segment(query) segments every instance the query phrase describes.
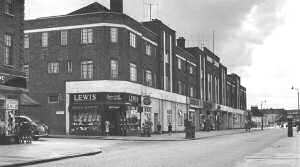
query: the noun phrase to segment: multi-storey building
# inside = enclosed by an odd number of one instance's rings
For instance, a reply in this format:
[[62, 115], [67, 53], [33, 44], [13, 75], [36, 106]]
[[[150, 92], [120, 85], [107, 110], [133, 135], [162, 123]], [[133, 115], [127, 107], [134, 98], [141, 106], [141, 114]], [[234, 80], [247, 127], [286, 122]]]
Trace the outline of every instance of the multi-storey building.
[[163, 131], [167, 131], [168, 124], [172, 124], [174, 131], [184, 131], [184, 119], [190, 119], [200, 130], [204, 117], [208, 115], [204, 113], [204, 102], [209, 101], [212, 105], [208, 112], [212, 112], [218, 109], [216, 104], [223, 105], [226, 98], [223, 84], [227, 77], [226, 67], [222, 68], [218, 57], [206, 48], [204, 50], [197, 48], [185, 48], [185, 38], [179, 38], [176, 46], [176, 32], [158, 19], [141, 23], [123, 13], [123, 0], [111, 0], [110, 10], [98, 3], [94, 3], [66, 15], [35, 19], [26, 21], [25, 40], [25, 66], [29, 68], [29, 78], [28, 82], [30, 93], [41, 105], [35, 108], [27, 108], [33, 113], [49, 125], [51, 133], [81, 134], [100, 135], [104, 134], [104, 123], [110, 121], [111, 134], [122, 135], [129, 133], [135, 134], [141, 126], [149, 121], [153, 123], [152, 130], [157, 132], [157, 125], [161, 125]]
[[[20, 107], [25, 105], [32, 104], [33, 101], [27, 94], [25, 73], [24, 73], [22, 68], [23, 56], [23, 42], [24, 20], [24, 0], [1, 0], [0, 3], [0, 136], [8, 136], [13, 135], [15, 131], [14, 120], [14, 116], [19, 113]], [[2, 134], [4, 130], [5, 134]]]

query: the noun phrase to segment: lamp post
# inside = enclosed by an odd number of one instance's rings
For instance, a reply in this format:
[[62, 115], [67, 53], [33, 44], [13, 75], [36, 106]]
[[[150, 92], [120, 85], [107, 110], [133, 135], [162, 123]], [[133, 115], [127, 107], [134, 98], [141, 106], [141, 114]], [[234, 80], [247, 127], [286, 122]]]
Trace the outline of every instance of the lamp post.
[[293, 85], [291, 89], [294, 90], [298, 91], [297, 92], [298, 106], [298, 115], [299, 113], [299, 89], [294, 87]]
[[266, 100], [262, 101], [261, 102], [261, 117], [262, 115], [261, 120], [261, 130], [263, 130], [264, 123], [264, 119], [262, 118], [264, 118], [263, 109], [263, 103], [266, 103]]

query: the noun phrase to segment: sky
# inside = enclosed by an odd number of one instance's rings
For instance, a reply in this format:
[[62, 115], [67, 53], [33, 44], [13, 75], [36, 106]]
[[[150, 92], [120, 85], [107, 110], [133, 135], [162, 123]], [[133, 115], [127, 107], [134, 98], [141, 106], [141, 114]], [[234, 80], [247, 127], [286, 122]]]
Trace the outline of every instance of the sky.
[[[300, 77], [297, 76], [300, 71], [298, 42], [297, 40], [300, 36], [300, 10], [296, 7], [300, 5], [300, 1], [294, 0], [183, 0], [124, 0], [124, 13], [140, 21], [144, 21], [149, 20], [149, 4], [152, 4], [152, 18], [158, 18], [177, 32], [177, 37], [182, 36], [186, 38], [186, 45], [190, 47], [195, 46], [205, 46], [212, 50], [213, 32], [215, 41], [214, 49], [216, 54], [220, 57], [221, 61], [228, 69], [229, 73], [236, 73], [241, 76], [241, 84], [247, 88], [247, 102], [248, 108], [256, 105], [265, 108], [274, 108], [297, 109], [297, 91], [290, 89], [293, 87], [300, 88]], [[27, 0], [25, 8], [25, 19], [31, 19], [48, 16], [63, 15], [96, 1], [109, 8], [109, 0]]]

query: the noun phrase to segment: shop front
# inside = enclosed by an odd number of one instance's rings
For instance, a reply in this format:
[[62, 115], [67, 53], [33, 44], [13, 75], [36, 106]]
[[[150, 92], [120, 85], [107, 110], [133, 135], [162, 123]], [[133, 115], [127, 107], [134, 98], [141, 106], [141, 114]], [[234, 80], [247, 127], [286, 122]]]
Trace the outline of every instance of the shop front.
[[141, 114], [140, 115], [141, 110], [140, 107], [141, 97], [137, 95], [125, 93], [83, 93], [79, 94], [70, 94], [69, 119], [69, 133], [75, 135], [91, 135], [95, 136], [106, 135], [133, 135], [137, 134], [140, 126]]
[[189, 107], [188, 118], [191, 122], [192, 120], [193, 125], [195, 125], [196, 130], [200, 130], [202, 128], [203, 124], [203, 116], [201, 114], [201, 108], [203, 108], [203, 103], [198, 99], [189, 97], [188, 101]]

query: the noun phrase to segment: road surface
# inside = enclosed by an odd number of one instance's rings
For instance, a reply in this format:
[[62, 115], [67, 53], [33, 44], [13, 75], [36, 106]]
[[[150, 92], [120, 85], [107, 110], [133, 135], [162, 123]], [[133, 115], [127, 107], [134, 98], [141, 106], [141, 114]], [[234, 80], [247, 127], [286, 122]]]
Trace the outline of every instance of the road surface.
[[[98, 155], [87, 157], [83, 157], [58, 161], [42, 164], [32, 165], [35, 167], [92, 167], [96, 166], [103, 167], [182, 167], [233, 167], [238, 166], [241, 162], [245, 161], [245, 157], [248, 157], [257, 153], [286, 137], [286, 129], [268, 129], [268, 130], [246, 133], [214, 137], [199, 140], [185, 141], [172, 141], [168, 142], [164, 141], [146, 142], [120, 142], [113, 144], [102, 145], [103, 153]], [[99, 142], [99, 146], [100, 144], [107, 141], [95, 140], [80, 140], [87, 144], [90, 142]], [[72, 141], [73, 139], [66, 139]]]

